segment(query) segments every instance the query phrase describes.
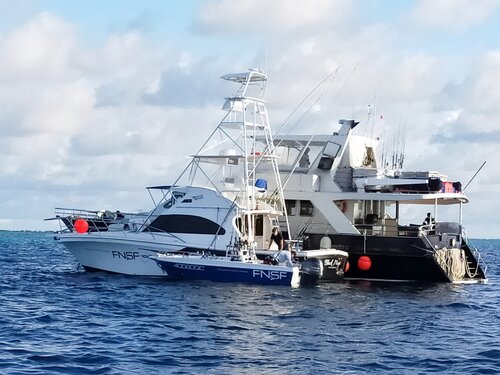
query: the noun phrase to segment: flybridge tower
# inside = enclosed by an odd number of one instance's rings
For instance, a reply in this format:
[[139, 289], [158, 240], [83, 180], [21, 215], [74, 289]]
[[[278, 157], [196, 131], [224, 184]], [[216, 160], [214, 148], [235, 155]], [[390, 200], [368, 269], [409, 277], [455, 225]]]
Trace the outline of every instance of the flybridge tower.
[[[227, 74], [220, 78], [240, 85], [234, 94], [226, 98], [222, 109], [228, 111], [211, 136], [197, 154], [192, 157], [196, 171], [209, 178], [211, 184], [225, 197], [235, 202], [236, 206], [241, 213], [247, 212], [251, 216], [255, 210], [271, 212], [276, 215], [283, 215], [285, 206], [275, 149], [272, 139], [270, 124], [264, 96], [267, 82], [267, 75], [257, 69], [251, 69], [247, 72]], [[272, 185], [278, 187], [276, 194], [267, 194], [267, 181], [256, 176], [256, 166], [264, 166], [272, 171], [272, 175], [266, 175], [273, 180]], [[255, 230], [253, 220], [247, 220], [242, 224], [251, 241]], [[213, 174], [206, 169], [209, 165], [218, 167]], [[278, 219], [272, 226], [279, 226]]]

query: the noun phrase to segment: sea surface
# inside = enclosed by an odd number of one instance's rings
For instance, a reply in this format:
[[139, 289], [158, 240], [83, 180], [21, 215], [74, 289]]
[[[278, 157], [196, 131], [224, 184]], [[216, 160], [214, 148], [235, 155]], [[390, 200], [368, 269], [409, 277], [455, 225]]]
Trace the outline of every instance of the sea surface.
[[75, 259], [47, 233], [0, 232], [0, 374], [315, 374], [328, 373], [351, 374], [429, 374], [500, 374], [500, 240], [474, 240], [488, 266], [489, 283], [484, 285], [361, 283], [324, 284], [310, 288], [264, 287], [195, 282], [175, 282], [162, 279], [84, 272]]

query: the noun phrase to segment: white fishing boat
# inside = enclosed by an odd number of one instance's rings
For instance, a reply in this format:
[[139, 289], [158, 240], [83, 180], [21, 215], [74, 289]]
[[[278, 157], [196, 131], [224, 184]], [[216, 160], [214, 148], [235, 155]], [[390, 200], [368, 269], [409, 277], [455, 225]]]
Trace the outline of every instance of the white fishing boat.
[[[295, 274], [317, 272], [321, 280], [337, 280], [342, 278], [348, 253], [330, 247], [304, 252], [298, 243], [294, 242], [293, 262], [282, 264], [264, 264], [265, 259], [273, 253], [269, 249], [272, 229], [278, 227], [281, 217], [286, 222], [285, 206], [264, 96], [268, 76], [257, 69], [246, 72], [226, 75], [221, 78], [239, 85], [237, 91], [226, 99], [223, 109], [225, 113], [222, 120], [176, 181], [169, 186], [150, 187], [149, 191], [159, 191], [163, 197], [152, 210], [145, 214], [122, 213], [115, 211], [98, 211], [56, 209], [56, 217], [64, 227], [54, 238], [66, 247], [87, 270], [101, 270], [120, 273], [142, 275], [165, 275], [164, 259], [175, 259], [180, 265], [188, 261], [225, 262], [230, 258], [233, 264], [243, 268], [261, 266], [280, 275], [286, 275], [287, 284], [295, 284]], [[266, 179], [260, 178], [256, 168], [265, 165]], [[268, 178], [275, 187], [272, 191], [267, 188]], [[307, 266], [299, 272], [304, 261]]]

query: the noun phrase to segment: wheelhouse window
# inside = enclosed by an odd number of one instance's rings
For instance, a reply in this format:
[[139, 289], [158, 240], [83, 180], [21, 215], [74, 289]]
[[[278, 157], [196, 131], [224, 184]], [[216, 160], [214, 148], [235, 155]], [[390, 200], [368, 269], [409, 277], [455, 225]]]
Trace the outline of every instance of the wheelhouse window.
[[287, 215], [292, 216], [296, 215], [296, 209], [297, 201], [295, 200], [285, 200], [285, 203]]
[[323, 152], [323, 155], [326, 156], [333, 158], [337, 157], [338, 153], [339, 152], [341, 147], [339, 144], [332, 142], [328, 141], [326, 145]]
[[184, 197], [185, 193], [176, 191], [172, 192], [172, 197], [164, 204], [164, 208], [168, 209], [172, 207], [175, 203], [178, 200]]
[[323, 153], [320, 159], [320, 161], [318, 165], [318, 168], [324, 170], [330, 170], [333, 164], [335, 158], [338, 154], [341, 148], [339, 144], [332, 142], [329, 141], [325, 146]]
[[307, 200], [301, 200], [300, 203], [300, 216], [313, 216], [314, 211], [314, 207], [311, 201]]

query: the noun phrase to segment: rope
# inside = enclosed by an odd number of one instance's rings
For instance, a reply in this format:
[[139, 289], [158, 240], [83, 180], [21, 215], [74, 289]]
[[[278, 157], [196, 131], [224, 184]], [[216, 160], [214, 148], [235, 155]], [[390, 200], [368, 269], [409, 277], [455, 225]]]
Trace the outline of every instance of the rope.
[[443, 249], [436, 250], [434, 256], [437, 262], [446, 273], [448, 277], [452, 280], [462, 279], [465, 275], [468, 267], [465, 266], [466, 262], [465, 252], [460, 249], [453, 249], [441, 248]]

